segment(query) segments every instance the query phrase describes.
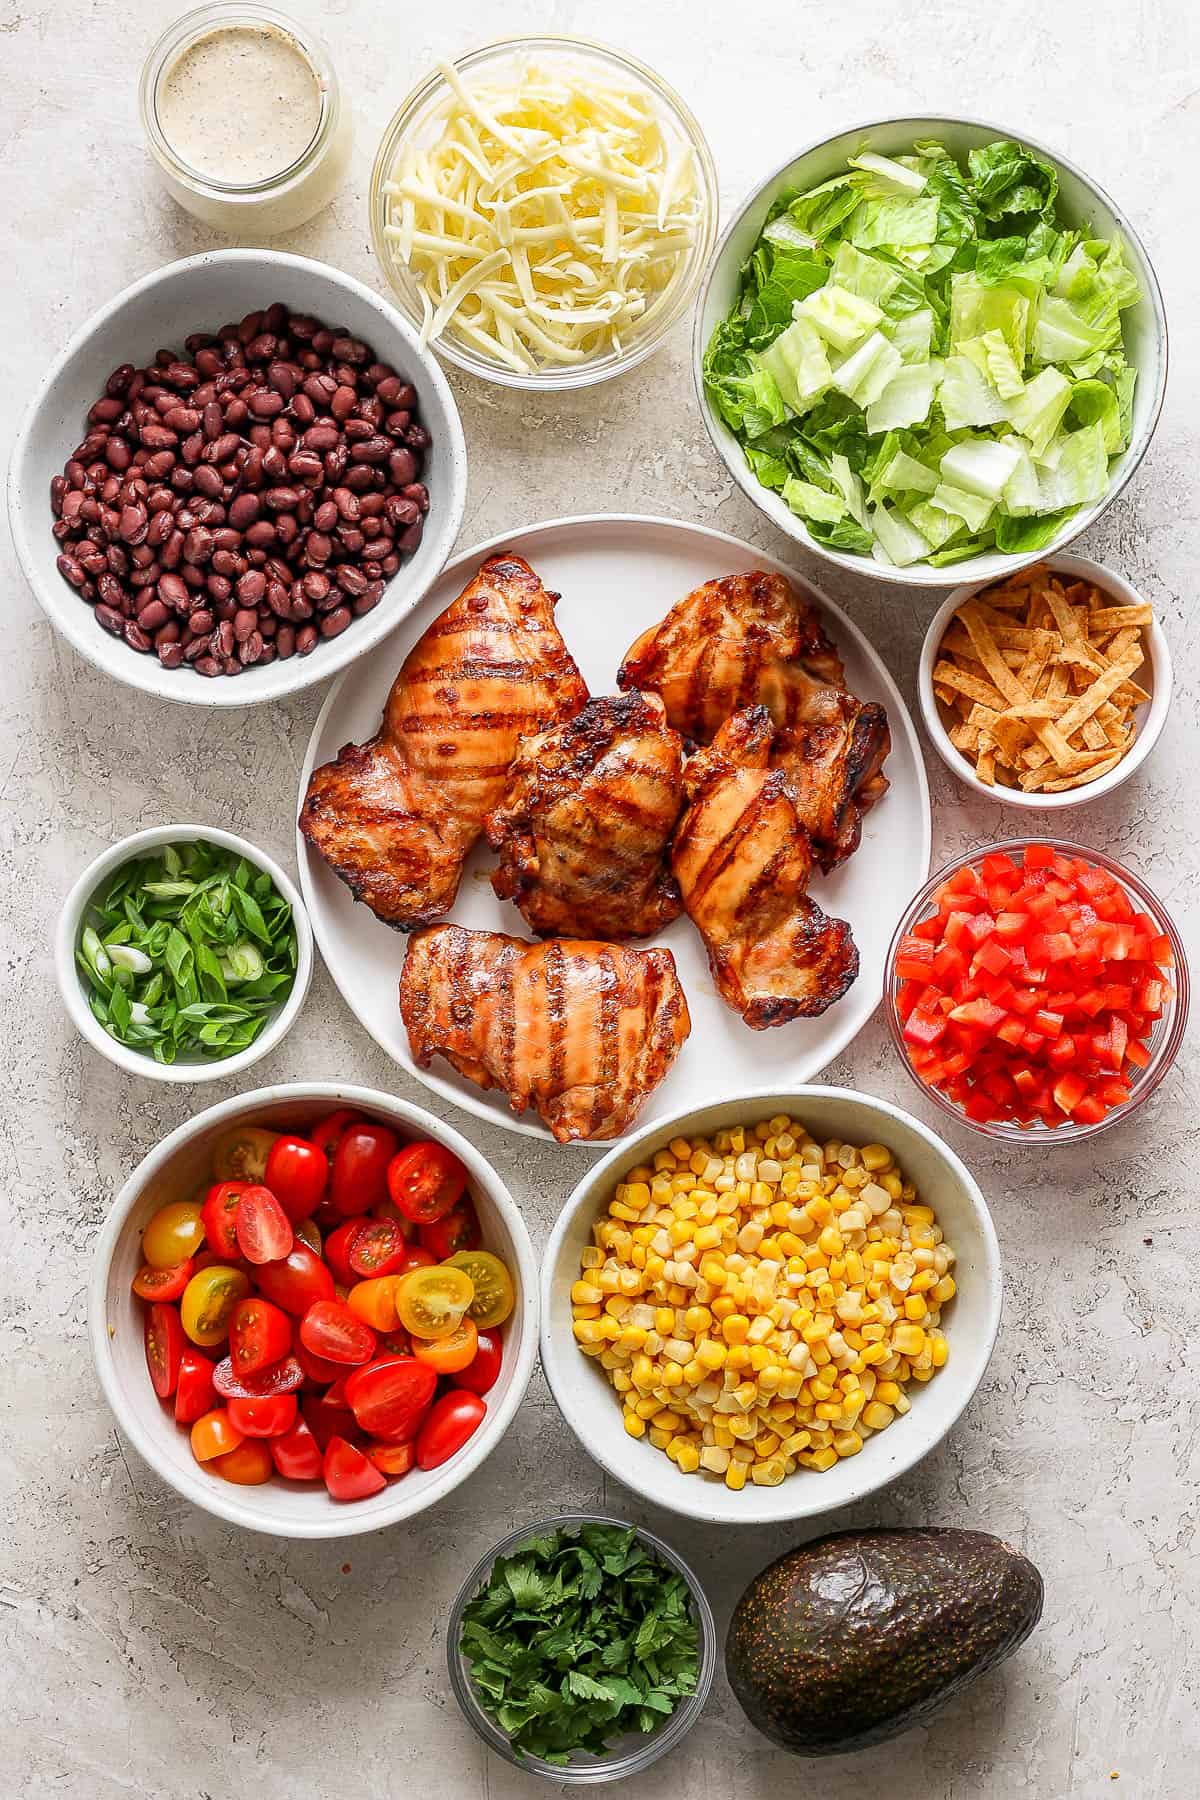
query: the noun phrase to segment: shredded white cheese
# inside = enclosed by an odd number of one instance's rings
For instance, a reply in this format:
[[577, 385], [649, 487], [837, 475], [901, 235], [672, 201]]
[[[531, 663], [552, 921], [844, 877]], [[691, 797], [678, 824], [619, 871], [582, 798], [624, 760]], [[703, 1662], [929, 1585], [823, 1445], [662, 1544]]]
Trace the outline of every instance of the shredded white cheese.
[[445, 333], [515, 372], [580, 364], [625, 347], [666, 304], [696, 239], [702, 205], [691, 148], [657, 111], [650, 92], [583, 75], [568, 76], [530, 65], [509, 85], [466, 86], [452, 66], [440, 66], [449, 94], [424, 145], [403, 145], [385, 187], [387, 243], [418, 281], [425, 341]]

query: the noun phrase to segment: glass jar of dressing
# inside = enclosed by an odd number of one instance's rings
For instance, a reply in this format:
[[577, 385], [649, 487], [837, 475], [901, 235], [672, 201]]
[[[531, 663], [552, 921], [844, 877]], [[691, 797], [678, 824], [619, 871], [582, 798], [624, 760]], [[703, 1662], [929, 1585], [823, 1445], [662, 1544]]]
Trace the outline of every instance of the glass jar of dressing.
[[325, 45], [308, 30], [267, 6], [226, 3], [204, 6], [176, 20], [154, 46], [143, 69], [139, 99], [148, 145], [166, 186], [178, 203], [204, 223], [238, 236], [269, 237], [301, 225], [327, 204], [347, 172], [352, 138], [351, 114]]

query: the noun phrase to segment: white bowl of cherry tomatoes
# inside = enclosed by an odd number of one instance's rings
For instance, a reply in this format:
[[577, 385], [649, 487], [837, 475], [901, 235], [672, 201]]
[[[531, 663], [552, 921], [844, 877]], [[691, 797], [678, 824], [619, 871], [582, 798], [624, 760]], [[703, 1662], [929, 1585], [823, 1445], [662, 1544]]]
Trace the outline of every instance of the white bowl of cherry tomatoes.
[[476, 1469], [503, 1436], [527, 1389], [537, 1345], [537, 1276], [528, 1232], [502, 1180], [466, 1139], [429, 1113], [383, 1093], [332, 1084], [299, 1084], [261, 1089], [212, 1107], [176, 1130], [143, 1159], [118, 1196], [97, 1244], [89, 1294], [89, 1331], [99, 1379], [119, 1426], [151, 1468], [183, 1497], [235, 1525], [292, 1538], [339, 1537], [391, 1525], [433, 1506]]

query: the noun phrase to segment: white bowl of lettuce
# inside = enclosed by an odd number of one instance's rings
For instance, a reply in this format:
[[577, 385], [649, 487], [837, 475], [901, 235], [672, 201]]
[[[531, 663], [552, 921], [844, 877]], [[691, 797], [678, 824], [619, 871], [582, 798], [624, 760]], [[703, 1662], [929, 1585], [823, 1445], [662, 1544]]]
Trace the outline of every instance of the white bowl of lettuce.
[[873, 567], [894, 581], [927, 587], [995, 578], [1073, 540], [1102, 513], [1137, 469], [1157, 423], [1166, 380], [1167, 329], [1158, 283], [1140, 239], [1112, 199], [1063, 157], [1001, 128], [961, 121], [911, 117], [857, 127], [808, 149], [765, 180], [724, 233], [702, 287], [694, 336], [694, 373], [709, 433], [739, 486], [785, 533], [847, 569]]

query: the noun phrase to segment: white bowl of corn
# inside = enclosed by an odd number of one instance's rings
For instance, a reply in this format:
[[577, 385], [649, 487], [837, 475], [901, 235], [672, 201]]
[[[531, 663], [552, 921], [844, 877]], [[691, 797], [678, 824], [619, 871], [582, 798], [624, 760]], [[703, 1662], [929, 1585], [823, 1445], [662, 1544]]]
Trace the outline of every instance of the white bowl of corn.
[[543, 1263], [541, 1359], [557, 1404], [582, 1444], [610, 1474], [649, 1501], [705, 1522], [757, 1524], [805, 1519], [851, 1504], [902, 1475], [937, 1446], [967, 1406], [984, 1376], [1000, 1322], [1003, 1283], [995, 1231], [979, 1188], [955, 1153], [922, 1123], [888, 1102], [854, 1091], [822, 1086], [723, 1100], [653, 1125], [623, 1141], [580, 1182], [561, 1213]]

